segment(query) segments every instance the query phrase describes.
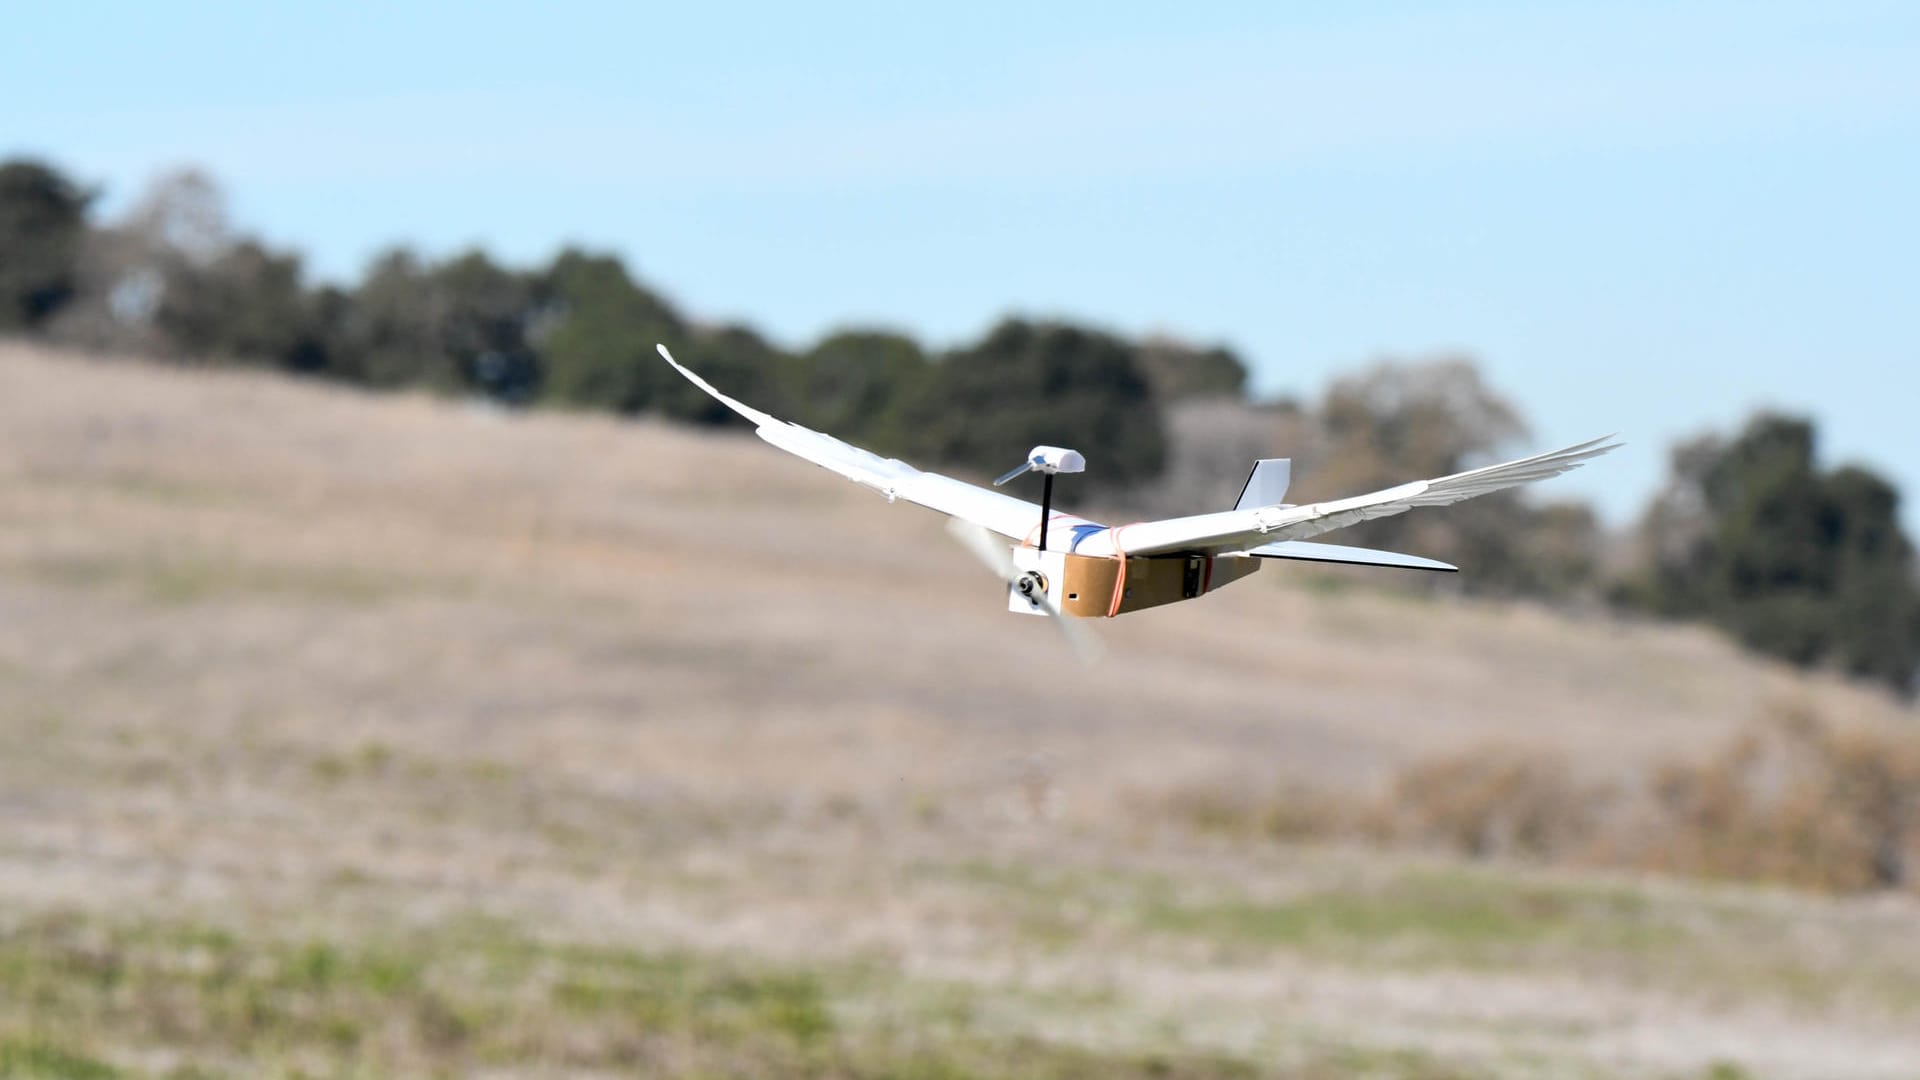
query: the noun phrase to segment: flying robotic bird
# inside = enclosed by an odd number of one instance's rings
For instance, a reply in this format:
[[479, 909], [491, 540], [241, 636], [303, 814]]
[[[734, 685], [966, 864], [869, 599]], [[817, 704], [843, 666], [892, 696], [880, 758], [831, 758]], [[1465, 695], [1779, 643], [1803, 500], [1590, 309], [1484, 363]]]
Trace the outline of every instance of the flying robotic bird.
[[948, 531], [1006, 584], [1011, 612], [1051, 616], [1084, 658], [1098, 647], [1072, 624], [1075, 618], [1108, 617], [1200, 597], [1251, 575], [1269, 558], [1454, 572], [1457, 566], [1418, 556], [1308, 541], [1321, 533], [1424, 506], [1444, 505], [1559, 475], [1619, 446], [1607, 436], [1534, 456], [1337, 500], [1301, 505], [1283, 503], [1290, 479], [1290, 459], [1262, 459], [1256, 462], [1234, 507], [1227, 511], [1110, 526], [1051, 509], [1055, 476], [1083, 472], [1087, 464], [1079, 451], [1055, 446], [1035, 446], [1024, 462], [993, 482], [996, 489], [1031, 471], [1044, 477], [1040, 505], [874, 454], [827, 435], [776, 418], [725, 395], [682, 365], [660, 344], [660, 355], [694, 385], [755, 425], [760, 439], [877, 491], [949, 515]]

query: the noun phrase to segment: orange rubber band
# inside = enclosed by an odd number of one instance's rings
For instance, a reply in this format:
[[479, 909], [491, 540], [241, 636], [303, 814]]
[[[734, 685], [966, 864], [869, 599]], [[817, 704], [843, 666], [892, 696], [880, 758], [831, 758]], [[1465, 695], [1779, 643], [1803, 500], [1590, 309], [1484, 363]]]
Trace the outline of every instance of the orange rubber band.
[[1137, 523], [1115, 527], [1109, 530], [1110, 539], [1120, 563], [1107, 615], [1110, 619], [1119, 613], [1124, 597], [1124, 590], [1127, 573], [1127, 556], [1120, 540], [1120, 530]]
[[[1040, 526], [1036, 524], [1028, 533], [1022, 543], [1023, 547], [1034, 547], [1040, 530]], [[1063, 518], [1072, 516], [1064, 512], [1055, 512], [1047, 520], [1050, 532], [1052, 525]]]

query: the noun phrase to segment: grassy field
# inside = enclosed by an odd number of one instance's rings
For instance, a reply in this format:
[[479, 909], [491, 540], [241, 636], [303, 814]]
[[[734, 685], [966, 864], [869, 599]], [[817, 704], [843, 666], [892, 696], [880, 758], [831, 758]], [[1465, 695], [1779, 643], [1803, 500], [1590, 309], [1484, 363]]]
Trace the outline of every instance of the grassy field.
[[0, 344], [0, 1076], [673, 1076], [1908, 1077], [1920, 1075], [1920, 901], [1896, 894], [1849, 898], [1272, 839], [1166, 812], [1195, 798], [1268, 798], [1296, 783], [1373, 793], [1409, 763], [1494, 745], [1554, 752], [1594, 783], [1636, 784], [1656, 762], [1705, 754], [1783, 704], [1868, 726], [1913, 725], [1913, 712], [1876, 693], [1750, 660], [1703, 630], [1378, 591], [1363, 577], [1267, 573], [1208, 600], [1100, 624], [1109, 660], [1090, 672], [1069, 665], [1042, 621], [1005, 616], [1000, 591], [943, 538], [937, 516], [884, 501], [743, 436], [551, 414], [516, 416], [417, 397], [369, 397], [269, 378], [93, 361]]

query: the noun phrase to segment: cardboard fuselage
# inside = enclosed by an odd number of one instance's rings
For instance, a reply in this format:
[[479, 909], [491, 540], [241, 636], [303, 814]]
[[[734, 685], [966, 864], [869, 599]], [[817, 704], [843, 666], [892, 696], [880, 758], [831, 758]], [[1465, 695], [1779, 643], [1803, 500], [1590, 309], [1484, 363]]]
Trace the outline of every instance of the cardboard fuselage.
[[[1013, 549], [1014, 563], [1020, 570], [1039, 573], [1049, 595], [1067, 616], [1106, 617], [1196, 598], [1257, 572], [1262, 559], [1239, 556], [1174, 555], [1124, 558], [1115, 557], [1085, 556], [1022, 545]], [[1009, 586], [1009, 611], [1037, 614], [1044, 613], [1015, 587]]]

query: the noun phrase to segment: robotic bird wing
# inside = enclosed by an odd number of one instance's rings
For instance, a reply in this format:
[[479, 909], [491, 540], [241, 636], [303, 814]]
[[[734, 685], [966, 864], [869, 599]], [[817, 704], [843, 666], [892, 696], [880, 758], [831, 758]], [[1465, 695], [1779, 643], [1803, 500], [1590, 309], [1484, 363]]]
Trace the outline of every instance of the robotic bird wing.
[[1021, 541], [1033, 531], [1041, 518], [1041, 506], [940, 474], [921, 471], [897, 459], [884, 458], [840, 440], [794, 423], [783, 421], [725, 395], [674, 359], [664, 344], [656, 346], [661, 356], [689, 381], [739, 415], [753, 423], [760, 438], [781, 449], [877, 491], [891, 500], [902, 499], [971, 523], [1008, 538]]
[[1138, 523], [1091, 537], [1075, 549], [1085, 555], [1108, 555], [1123, 550], [1131, 556], [1176, 552], [1202, 552], [1212, 554], [1268, 554], [1257, 549], [1284, 541], [1298, 541], [1360, 522], [1399, 514], [1416, 507], [1444, 505], [1560, 475], [1618, 447], [1608, 436], [1530, 457], [1427, 480], [1421, 480], [1349, 498], [1296, 506], [1278, 505]]

